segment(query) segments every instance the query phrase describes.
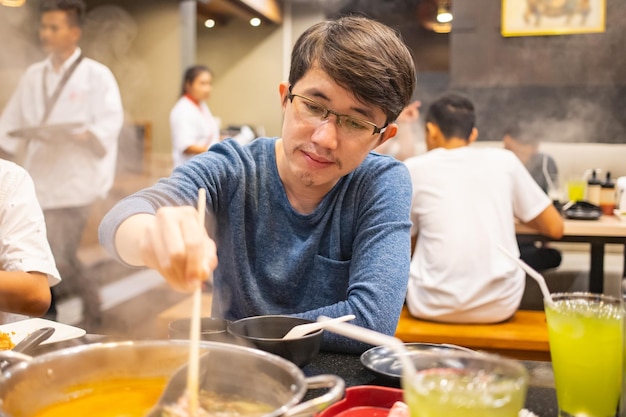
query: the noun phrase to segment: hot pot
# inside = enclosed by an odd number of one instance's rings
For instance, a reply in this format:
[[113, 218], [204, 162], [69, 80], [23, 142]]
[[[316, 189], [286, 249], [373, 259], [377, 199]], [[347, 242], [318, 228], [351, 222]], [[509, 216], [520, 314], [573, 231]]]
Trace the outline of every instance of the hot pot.
[[[110, 378], [169, 376], [188, 360], [189, 346], [187, 341], [141, 341], [92, 344], [68, 348], [34, 357], [30, 357], [9, 351], [0, 352], [0, 361], [8, 361], [9, 365], [5, 366], [0, 377], [0, 414], [9, 417], [30, 417], [44, 407], [68, 400], [71, 395], [68, 391], [71, 387]], [[276, 355], [250, 348], [215, 342], [201, 342], [202, 353], [210, 354], [203, 361], [200, 383], [202, 389], [225, 395], [237, 395], [244, 400], [259, 401], [274, 407], [265, 417], [290, 416], [316, 413], [342, 398], [345, 385], [343, 379], [333, 375], [323, 375], [307, 378], [296, 365]], [[319, 397], [300, 403], [307, 390], [315, 388], [330, 388]]]

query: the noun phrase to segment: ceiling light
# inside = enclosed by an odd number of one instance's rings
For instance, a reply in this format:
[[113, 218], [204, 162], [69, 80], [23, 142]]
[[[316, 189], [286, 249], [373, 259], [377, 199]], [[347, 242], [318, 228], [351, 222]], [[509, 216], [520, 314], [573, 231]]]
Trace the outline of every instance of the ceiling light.
[[216, 23], [215, 20], [211, 19], [208, 19], [204, 22], [204, 26], [208, 28], [212, 28], [215, 27]]
[[25, 2], [25, 0], [0, 0], [0, 4], [4, 6], [13, 7], [18, 7], [22, 6]]
[[451, 12], [443, 6], [440, 6], [438, 10], [437, 16], [436, 18], [437, 22], [442, 23], [448, 23], [452, 21], [453, 20], [453, 16]]
[[251, 26], [256, 27], [260, 26], [261, 24], [261, 19], [257, 17], [252, 17], [249, 22]]
[[453, 20], [453, 16], [451, 10], [451, 0], [438, 0], [438, 8], [437, 12], [436, 21], [440, 23], [449, 23]]

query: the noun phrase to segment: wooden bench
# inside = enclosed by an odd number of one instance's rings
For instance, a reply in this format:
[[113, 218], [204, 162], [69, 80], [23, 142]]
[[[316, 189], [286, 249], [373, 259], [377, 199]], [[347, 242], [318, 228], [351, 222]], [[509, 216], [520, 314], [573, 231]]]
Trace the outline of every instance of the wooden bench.
[[404, 342], [441, 343], [454, 344], [467, 347], [476, 350], [486, 351], [521, 360], [534, 360], [549, 361], [550, 357], [547, 326], [544, 312], [520, 310], [510, 319], [505, 322], [494, 324], [451, 324], [426, 321], [412, 317], [405, 306], [401, 314], [395, 335]]

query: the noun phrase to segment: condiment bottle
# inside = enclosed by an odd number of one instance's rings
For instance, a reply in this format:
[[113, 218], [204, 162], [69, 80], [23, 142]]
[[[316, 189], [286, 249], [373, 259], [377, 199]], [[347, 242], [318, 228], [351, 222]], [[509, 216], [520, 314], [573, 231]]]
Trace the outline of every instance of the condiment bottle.
[[596, 170], [592, 170], [592, 175], [589, 179], [587, 183], [587, 201], [592, 204], [599, 206], [600, 204], [601, 185], [601, 181], [597, 177]]
[[603, 214], [608, 215], [612, 215], [615, 208], [615, 185], [612, 181], [610, 172], [607, 172], [606, 179], [601, 185], [600, 202], [600, 206]]

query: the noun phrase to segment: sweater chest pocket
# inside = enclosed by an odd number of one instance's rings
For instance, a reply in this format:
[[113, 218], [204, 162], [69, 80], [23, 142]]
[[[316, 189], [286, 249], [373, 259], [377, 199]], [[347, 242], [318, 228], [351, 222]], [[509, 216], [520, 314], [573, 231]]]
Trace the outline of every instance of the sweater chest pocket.
[[351, 260], [340, 261], [317, 255], [315, 259], [309, 287], [309, 295], [313, 298], [319, 300], [320, 304], [319, 306], [332, 304], [341, 301], [346, 300], [350, 274], [350, 268]]

